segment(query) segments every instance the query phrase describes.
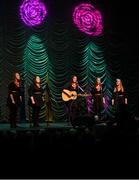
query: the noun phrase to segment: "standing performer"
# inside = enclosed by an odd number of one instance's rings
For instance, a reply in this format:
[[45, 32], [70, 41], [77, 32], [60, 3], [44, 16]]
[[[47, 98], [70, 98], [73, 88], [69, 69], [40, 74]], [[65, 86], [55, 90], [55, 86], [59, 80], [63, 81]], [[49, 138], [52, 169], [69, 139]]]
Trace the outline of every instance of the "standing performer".
[[101, 80], [100, 78], [96, 78], [96, 81], [95, 86], [92, 90], [92, 96], [94, 96], [94, 111], [96, 119], [97, 120], [101, 120], [101, 112], [103, 108], [103, 102], [105, 105], [105, 98], [103, 96], [102, 91], [102, 87]]
[[77, 76], [73, 75], [71, 78], [71, 80], [69, 84], [67, 86], [63, 91], [63, 95], [65, 95], [68, 97], [66, 98], [70, 100], [66, 101], [66, 106], [68, 118], [68, 122], [74, 123], [73, 122], [76, 117], [77, 117], [78, 111], [79, 106], [78, 101], [77, 95], [79, 91], [78, 81], [77, 80]]
[[41, 80], [39, 76], [36, 76], [34, 79], [33, 85], [30, 86], [29, 91], [29, 104], [32, 108], [32, 118], [34, 127], [39, 127], [39, 114], [42, 106], [44, 105], [43, 90], [41, 86]]
[[20, 75], [17, 71], [14, 75], [14, 79], [13, 82], [10, 83], [8, 87], [8, 92], [7, 105], [9, 108], [9, 119], [11, 127], [12, 128], [16, 128], [17, 126], [16, 119], [19, 106], [22, 101], [21, 93], [20, 82]]
[[122, 116], [124, 116], [126, 112], [127, 99], [124, 88], [123, 87], [121, 79], [116, 79], [116, 84], [114, 88], [112, 101], [112, 105], [114, 105], [116, 110], [116, 116], [117, 120], [120, 120]]

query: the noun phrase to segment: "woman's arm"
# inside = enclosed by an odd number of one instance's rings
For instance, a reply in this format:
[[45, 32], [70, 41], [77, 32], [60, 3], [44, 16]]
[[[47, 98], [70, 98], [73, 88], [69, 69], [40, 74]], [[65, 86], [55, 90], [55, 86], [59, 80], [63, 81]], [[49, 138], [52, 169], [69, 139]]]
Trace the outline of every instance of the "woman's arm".
[[112, 99], [112, 105], [114, 105], [114, 99]]
[[127, 104], [128, 103], [127, 96], [126, 92], [124, 91], [123, 90], [123, 94], [125, 98], [125, 104]]
[[105, 98], [103, 96], [103, 104], [105, 104]]
[[35, 104], [35, 101], [33, 96], [30, 97], [31, 99], [32, 104]]
[[34, 94], [33, 91], [33, 87], [31, 85], [28, 92], [29, 94], [29, 96], [31, 100], [32, 104], [35, 104], [35, 102], [33, 94]]
[[129, 103], [128, 102], [126, 97], [125, 100], [125, 104]]
[[15, 100], [14, 99], [13, 94], [10, 94], [10, 98], [11, 98], [13, 104], [15, 104]]
[[112, 105], [116, 104], [115, 103], [116, 90], [116, 89], [115, 87], [112, 95]]
[[14, 105], [15, 103], [14, 97], [12, 92], [14, 88], [13, 85], [13, 83], [10, 83], [8, 87], [8, 92], [11, 100]]

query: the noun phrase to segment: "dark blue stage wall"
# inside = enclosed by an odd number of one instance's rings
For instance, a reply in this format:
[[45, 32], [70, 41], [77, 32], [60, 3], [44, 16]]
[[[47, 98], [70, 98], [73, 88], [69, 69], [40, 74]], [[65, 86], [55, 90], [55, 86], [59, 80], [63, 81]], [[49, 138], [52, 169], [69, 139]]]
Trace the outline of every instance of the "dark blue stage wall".
[[[139, 57], [138, 34], [138, 16], [137, 1], [134, 0], [130, 2], [125, 1], [103, 0], [92, 1], [80, 0], [45, 0], [43, 1], [47, 9], [47, 17], [39, 27], [29, 27], [22, 22], [19, 13], [19, 8], [22, 2], [18, 0], [1, 0], [0, 3], [0, 122], [8, 120], [8, 110], [6, 106], [7, 92], [7, 85], [11, 82], [13, 73], [16, 71], [20, 71], [22, 78], [22, 92], [24, 96], [24, 102], [21, 107], [21, 121], [28, 119], [29, 113], [27, 102], [28, 96], [28, 88], [32, 81], [32, 78], [36, 75], [40, 75], [43, 87], [45, 87], [46, 79], [46, 75], [49, 81], [49, 85], [52, 96], [51, 100], [54, 120], [58, 122], [65, 120], [66, 116], [65, 111], [65, 105], [61, 98], [61, 92], [65, 84], [69, 81], [72, 74], [76, 74], [78, 76], [81, 87], [85, 89], [92, 86], [97, 76], [101, 77], [104, 87], [104, 95], [108, 101], [103, 113], [105, 117], [109, 117], [114, 116], [114, 111], [111, 105], [112, 92], [114, 87], [115, 81], [117, 77], [122, 79], [128, 98], [128, 111], [134, 116], [139, 116]], [[72, 15], [74, 7], [80, 3], [90, 3], [101, 12], [103, 21], [103, 34], [98, 37], [92, 37], [80, 31], [73, 22]], [[46, 107], [43, 107], [41, 114], [42, 121], [46, 120]], [[83, 100], [82, 107], [86, 111], [86, 101]]]

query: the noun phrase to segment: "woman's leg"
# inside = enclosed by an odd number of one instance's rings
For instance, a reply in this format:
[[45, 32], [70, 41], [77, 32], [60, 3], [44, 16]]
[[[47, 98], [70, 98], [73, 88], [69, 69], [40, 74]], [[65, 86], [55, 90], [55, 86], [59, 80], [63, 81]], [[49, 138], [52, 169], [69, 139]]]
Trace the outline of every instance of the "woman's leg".
[[17, 106], [13, 104], [9, 106], [9, 112], [10, 110], [9, 118], [10, 124], [12, 128], [15, 128], [16, 126], [16, 119], [18, 108], [18, 106]]
[[39, 124], [39, 116], [40, 110], [41, 108], [37, 106], [33, 106], [32, 111], [32, 117], [34, 126], [38, 126]]

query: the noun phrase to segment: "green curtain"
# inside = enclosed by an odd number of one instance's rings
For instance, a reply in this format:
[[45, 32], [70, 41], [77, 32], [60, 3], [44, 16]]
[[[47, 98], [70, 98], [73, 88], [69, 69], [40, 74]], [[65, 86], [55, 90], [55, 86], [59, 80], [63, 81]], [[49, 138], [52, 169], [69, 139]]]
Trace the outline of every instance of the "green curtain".
[[[36, 75], [41, 75], [43, 89], [45, 86], [47, 74], [49, 78], [49, 84], [51, 95], [52, 109], [54, 116], [54, 121], [59, 122], [66, 120], [65, 105], [61, 97], [61, 93], [66, 83], [70, 81], [70, 77], [74, 74], [78, 76], [80, 86], [88, 92], [94, 84], [96, 77], [101, 77], [103, 85], [104, 95], [106, 99], [106, 105], [103, 114], [110, 117], [114, 117], [114, 110], [111, 105], [112, 92], [115, 84], [115, 79], [120, 76], [122, 80], [129, 99], [129, 110], [134, 115], [138, 114], [138, 107], [137, 99], [139, 99], [138, 93], [139, 85], [137, 77], [138, 77], [138, 64], [134, 60], [134, 64], [130, 63], [126, 64], [126, 58], [131, 58], [136, 59], [135, 54], [134, 56], [129, 53], [130, 46], [126, 45], [127, 49], [125, 47], [125, 41], [117, 36], [118, 32], [114, 32], [110, 29], [106, 28], [104, 23], [104, 36], [91, 38], [78, 30], [74, 25], [70, 16], [71, 10], [76, 4], [74, 1], [68, 1], [66, 5], [64, 0], [60, 2], [65, 4], [65, 8], [63, 12], [62, 9], [63, 8], [56, 10], [62, 6], [54, 6], [50, 7], [55, 1], [48, 3], [48, 7], [49, 13], [47, 19], [40, 27], [30, 28], [24, 25], [21, 20], [19, 14], [19, 8], [20, 2], [17, 0], [1, 0], [0, 5], [1, 20], [0, 29], [0, 94], [1, 121], [8, 119], [8, 110], [6, 106], [7, 92], [7, 86], [12, 79], [12, 76], [15, 71], [20, 71], [23, 81], [22, 90], [24, 97], [24, 103], [21, 109], [21, 119], [28, 118], [28, 95], [27, 91], [29, 86], [32, 82], [33, 77]], [[46, 121], [46, 107], [43, 107], [40, 116], [42, 121]], [[83, 108], [86, 108], [88, 102], [83, 100], [84, 106]], [[105, 14], [105, 9], [103, 9], [103, 14]], [[104, 21], [108, 23], [110, 21], [106, 20]]]

